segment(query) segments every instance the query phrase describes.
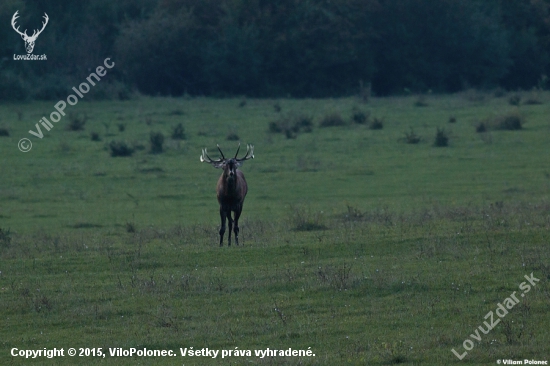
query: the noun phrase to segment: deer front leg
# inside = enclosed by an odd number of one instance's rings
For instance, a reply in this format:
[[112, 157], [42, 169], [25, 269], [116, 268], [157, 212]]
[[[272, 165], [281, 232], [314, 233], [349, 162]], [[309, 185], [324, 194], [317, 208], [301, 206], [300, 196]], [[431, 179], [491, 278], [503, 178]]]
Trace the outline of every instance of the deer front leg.
[[226, 228], [226, 213], [221, 207], [220, 209], [221, 227], [219, 231], [220, 239], [220, 244], [219, 242], [220, 247], [223, 246], [223, 238]]

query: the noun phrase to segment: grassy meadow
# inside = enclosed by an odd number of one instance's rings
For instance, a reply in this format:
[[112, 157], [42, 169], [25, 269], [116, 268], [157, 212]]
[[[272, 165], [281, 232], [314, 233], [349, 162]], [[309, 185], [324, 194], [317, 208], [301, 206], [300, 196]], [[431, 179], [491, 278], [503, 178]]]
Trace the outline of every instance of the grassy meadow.
[[[0, 104], [0, 148], [2, 171], [0, 175], [0, 364], [233, 365], [388, 365], [495, 364], [498, 359], [550, 359], [550, 247], [550, 119], [550, 92], [511, 94], [468, 91], [460, 94], [372, 98], [367, 104], [356, 98], [328, 99], [277, 99], [145, 98], [121, 102], [81, 102], [66, 109], [67, 114], [39, 139], [29, 134], [41, 118], [55, 111], [53, 102]], [[240, 223], [240, 246], [218, 247], [219, 212], [214, 188], [221, 172], [198, 160], [204, 146], [215, 159], [219, 143], [227, 157], [235, 153], [238, 142], [255, 145], [255, 158], [242, 166], [249, 188]], [[89, 356], [27, 359], [10, 355], [12, 348], [35, 349], [101, 348], [106, 357]], [[524, 295], [488, 334], [480, 333], [480, 341], [470, 337], [512, 292]], [[174, 357], [110, 357], [109, 348], [174, 350]], [[253, 350], [277, 349], [312, 350], [315, 357], [256, 357]], [[220, 350], [217, 358], [180, 356], [180, 348]], [[111, 157], [110, 142], [124, 143], [135, 152], [129, 157]], [[509, 116], [520, 118], [522, 130], [501, 130], [497, 126]], [[164, 135], [163, 152], [151, 153], [151, 132]], [[221, 350], [252, 350], [252, 356], [221, 357]], [[437, 129], [444, 129], [449, 146], [433, 146]], [[527, 293], [519, 288], [529, 274], [540, 280]], [[16, 145], [21, 138], [30, 138], [33, 149], [23, 154]], [[451, 352], [463, 353], [467, 338], [473, 346], [461, 361]], [[185, 129], [178, 140], [171, 137], [179, 122]], [[371, 129], [374, 120], [382, 121], [382, 129]], [[407, 143], [407, 135], [420, 138], [418, 143]], [[311, 121], [291, 131], [294, 122]], [[75, 124], [85, 120], [82, 130], [73, 131]]]

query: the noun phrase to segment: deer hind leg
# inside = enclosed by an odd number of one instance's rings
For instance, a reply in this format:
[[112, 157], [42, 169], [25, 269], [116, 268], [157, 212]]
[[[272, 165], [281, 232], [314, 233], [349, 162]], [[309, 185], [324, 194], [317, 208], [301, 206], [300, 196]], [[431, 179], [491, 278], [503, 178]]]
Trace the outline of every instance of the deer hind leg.
[[220, 239], [220, 244], [219, 242], [220, 247], [223, 246], [223, 238], [226, 228], [226, 217], [227, 215], [225, 211], [221, 208], [220, 209], [221, 227], [219, 231]]
[[242, 208], [235, 211], [235, 220], [234, 230], [236, 245], [239, 245], [238, 239], [239, 229], [238, 224], [239, 216], [240, 218]]

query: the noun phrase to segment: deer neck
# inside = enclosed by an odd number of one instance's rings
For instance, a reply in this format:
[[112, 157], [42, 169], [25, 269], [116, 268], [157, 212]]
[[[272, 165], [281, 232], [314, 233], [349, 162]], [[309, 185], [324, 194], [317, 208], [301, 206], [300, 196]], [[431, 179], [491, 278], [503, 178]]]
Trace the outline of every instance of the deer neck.
[[236, 172], [235, 175], [231, 176], [227, 173], [226, 173], [224, 178], [226, 182], [226, 186], [229, 194], [230, 191], [232, 193], [236, 191], [237, 187], [237, 176]]

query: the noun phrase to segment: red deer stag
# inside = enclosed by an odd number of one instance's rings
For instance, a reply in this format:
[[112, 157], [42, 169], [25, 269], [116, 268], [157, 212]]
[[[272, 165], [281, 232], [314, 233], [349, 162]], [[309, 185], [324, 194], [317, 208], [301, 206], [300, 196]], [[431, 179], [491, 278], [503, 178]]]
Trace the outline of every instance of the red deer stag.
[[246, 155], [242, 158], [237, 158], [240, 148], [240, 143], [234, 158], [226, 159], [218, 144], [217, 147], [221, 155], [219, 159], [213, 160], [208, 156], [206, 148], [202, 150], [200, 161], [209, 163], [216, 168], [223, 168], [223, 172], [218, 181], [217, 186], [217, 197], [220, 207], [221, 227], [219, 231], [220, 239], [220, 246], [223, 246], [223, 238], [226, 228], [226, 217], [229, 224], [228, 246], [231, 246], [231, 232], [233, 228], [233, 220], [231, 216], [231, 211], [234, 211], [234, 227], [235, 241], [238, 246], [238, 235], [239, 231], [238, 222], [243, 206], [244, 200], [248, 190], [247, 183], [243, 173], [238, 169], [244, 161], [254, 158], [253, 149], [254, 151], [254, 145], [247, 145], [247, 150]]

